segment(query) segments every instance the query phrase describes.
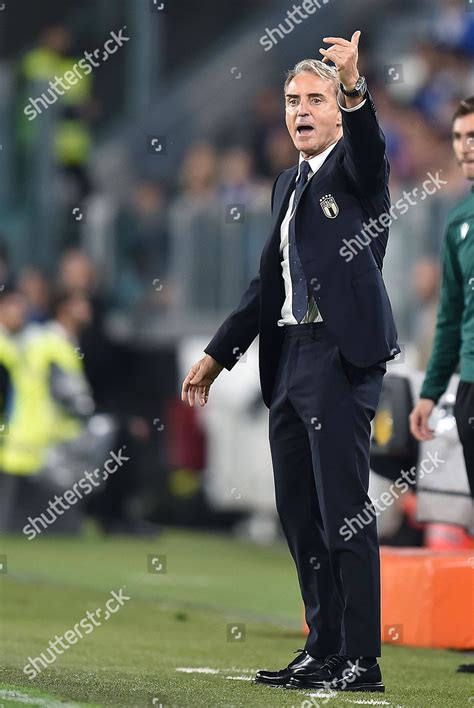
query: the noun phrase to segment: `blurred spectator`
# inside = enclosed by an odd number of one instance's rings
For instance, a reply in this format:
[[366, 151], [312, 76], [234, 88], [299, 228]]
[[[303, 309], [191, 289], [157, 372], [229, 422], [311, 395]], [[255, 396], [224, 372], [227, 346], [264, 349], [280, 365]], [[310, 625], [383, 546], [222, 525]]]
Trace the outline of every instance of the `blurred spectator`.
[[19, 271], [18, 278], [18, 289], [24, 295], [27, 305], [27, 315], [26, 319], [27, 323], [43, 323], [49, 318], [50, 294], [48, 284], [44, 275], [39, 269], [32, 266], [26, 266]]
[[[90, 74], [82, 73], [82, 78], [73, 85], [68, 84], [68, 90], [61, 95], [56, 94], [50, 95], [49, 82], [62, 77], [75, 66], [80, 59], [71, 55], [73, 41], [72, 34], [63, 26], [49, 26], [42, 32], [37, 45], [27, 52], [21, 60], [19, 68], [20, 94], [18, 136], [21, 153], [22, 179], [26, 178], [32, 149], [40, 137], [39, 121], [27, 118], [23, 111], [31, 99], [37, 102], [40, 111], [44, 112], [57, 101], [56, 118], [52, 147], [56, 161], [69, 181], [69, 185], [65, 185], [65, 201], [69, 204], [76, 204], [84, 199], [91, 189], [88, 171], [88, 164], [92, 147], [91, 133], [88, 123], [92, 105], [92, 80]], [[44, 92], [46, 100], [42, 98]]]
[[[117, 221], [116, 244], [117, 281], [114, 288], [113, 301], [121, 308], [125, 309], [148, 305], [157, 307], [166, 305], [166, 292], [162, 292], [168, 280], [169, 258], [169, 241], [167, 229], [167, 215], [164, 189], [160, 184], [149, 181], [140, 181], [135, 185], [130, 201], [121, 209]], [[154, 288], [154, 280], [158, 288]]]
[[217, 194], [217, 175], [218, 165], [216, 152], [210, 144], [204, 142], [192, 146], [185, 157], [179, 176], [180, 190], [171, 203], [169, 217], [169, 228], [171, 249], [170, 274], [174, 291], [174, 305], [181, 309], [191, 302], [196, 309], [215, 310], [218, 306], [218, 294], [216, 287], [219, 277], [219, 234], [222, 223], [222, 216]]
[[286, 128], [281, 123], [278, 128], [274, 128], [271, 132], [268, 133], [263, 144], [264, 151], [267, 167], [267, 171], [274, 176], [278, 175], [281, 171], [289, 168], [294, 165], [297, 159], [297, 155], [293, 144]]
[[26, 302], [24, 297], [11, 280], [3, 285], [0, 291], [0, 327], [3, 333], [10, 335], [17, 334], [23, 327], [25, 323], [26, 311]]
[[179, 179], [185, 201], [202, 203], [207, 199], [213, 199], [216, 189], [217, 167], [217, 151], [208, 143], [204, 142], [200, 142], [191, 147], [187, 154], [180, 171], [180, 175]]
[[[60, 291], [55, 296], [53, 304], [53, 320], [46, 325], [30, 328], [19, 343], [10, 376], [11, 388], [13, 393], [7, 414], [8, 434], [5, 438], [2, 453], [0, 527], [4, 530], [17, 532], [22, 529], [29, 514], [35, 516], [41, 509], [52, 490], [36, 482], [36, 477], [46, 467], [49, 448], [79, 438], [86, 418], [92, 414], [94, 406], [83, 370], [82, 360], [78, 353], [78, 338], [81, 330], [90, 320], [90, 306], [85, 294], [75, 291]], [[4, 327], [15, 330], [22, 326], [26, 310], [24, 297], [17, 292], [6, 296], [11, 301], [2, 302], [1, 315]]]
[[[266, 87], [257, 93], [254, 103], [254, 113], [253, 117], [254, 125], [251, 141], [251, 148], [255, 158], [255, 164], [257, 173], [272, 179], [275, 175], [269, 163], [269, 156], [267, 145], [270, 136], [281, 129], [284, 112], [284, 99], [282, 89], [275, 89], [271, 87]], [[287, 143], [292, 143], [286, 130]]]
[[59, 262], [57, 279], [59, 286], [69, 289], [80, 290], [92, 295], [96, 292], [97, 286], [97, 275], [95, 267], [92, 261], [86, 253], [79, 248], [70, 248], [62, 254]]
[[63, 253], [59, 262], [57, 279], [58, 287], [68, 290], [81, 291], [87, 296], [91, 307], [91, 319], [86, 328], [81, 332], [80, 343], [81, 350], [84, 355], [84, 363], [87, 376], [92, 388], [95, 400], [100, 410], [107, 410], [107, 403], [113, 391], [115, 384], [113, 376], [113, 370], [110, 365], [110, 356], [111, 346], [105, 330], [106, 302], [98, 287], [98, 276], [93, 262], [85, 252], [78, 248], [71, 248]]
[[[223, 258], [228, 258], [228, 262], [234, 262], [234, 257], [242, 264], [241, 289], [254, 276], [257, 270], [263, 246], [268, 236], [267, 232], [270, 209], [269, 204], [271, 196], [271, 182], [259, 180], [255, 175], [252, 155], [248, 150], [238, 147], [233, 147], [224, 152], [219, 163], [219, 196], [226, 214], [228, 214], [230, 205], [245, 205], [245, 212], [242, 216], [242, 222], [241, 227], [232, 245], [228, 237], [235, 228], [235, 224], [225, 223], [223, 235], [225, 249]], [[226, 279], [230, 278], [227, 273]]]

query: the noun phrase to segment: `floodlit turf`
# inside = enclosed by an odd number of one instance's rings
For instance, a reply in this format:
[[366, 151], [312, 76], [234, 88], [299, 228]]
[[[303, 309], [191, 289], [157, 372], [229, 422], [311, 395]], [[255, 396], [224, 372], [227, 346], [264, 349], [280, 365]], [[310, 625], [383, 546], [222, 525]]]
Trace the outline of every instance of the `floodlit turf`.
[[[284, 545], [261, 548], [231, 539], [193, 532], [169, 532], [152, 542], [123, 539], [106, 540], [91, 533], [82, 539], [56, 539], [46, 535], [31, 542], [21, 538], [7, 537], [0, 538], [0, 554], [7, 554], [7, 574], [0, 574], [2, 668], [0, 674], [0, 706], [36, 705], [51, 708], [62, 700], [70, 706], [192, 706], [284, 706], [301, 708], [373, 704], [422, 708], [474, 706], [474, 678], [454, 672], [463, 657], [453, 652], [414, 650], [393, 646], [385, 647], [382, 667], [387, 688], [386, 694], [346, 694], [326, 700], [306, 692], [266, 688], [249, 681], [258, 667], [281, 668], [304, 643], [300, 630], [300, 606], [293, 567]], [[31, 682], [22, 671], [28, 657], [35, 657], [47, 649], [49, 641], [71, 629], [90, 611], [104, 608], [112, 590], [122, 589], [128, 599], [120, 610], [67, 650], [49, 667]], [[154, 573], [147, 570], [162, 566], [166, 573]], [[24, 693], [30, 698], [12, 698], [11, 693]]]

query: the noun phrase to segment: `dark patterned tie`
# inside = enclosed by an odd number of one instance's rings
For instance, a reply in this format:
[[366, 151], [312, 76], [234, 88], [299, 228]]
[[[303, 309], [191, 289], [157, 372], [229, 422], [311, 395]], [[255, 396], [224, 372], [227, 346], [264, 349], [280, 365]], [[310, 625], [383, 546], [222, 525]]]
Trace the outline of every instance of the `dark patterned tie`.
[[308, 175], [311, 170], [309, 163], [304, 159], [300, 166], [300, 173], [296, 183], [294, 200], [293, 205], [293, 215], [289, 223], [289, 251], [290, 273], [292, 288], [292, 312], [298, 323], [301, 323], [307, 311], [308, 305], [308, 299], [307, 284], [302, 266], [296, 247], [296, 240], [295, 221], [296, 209], [307, 181]]

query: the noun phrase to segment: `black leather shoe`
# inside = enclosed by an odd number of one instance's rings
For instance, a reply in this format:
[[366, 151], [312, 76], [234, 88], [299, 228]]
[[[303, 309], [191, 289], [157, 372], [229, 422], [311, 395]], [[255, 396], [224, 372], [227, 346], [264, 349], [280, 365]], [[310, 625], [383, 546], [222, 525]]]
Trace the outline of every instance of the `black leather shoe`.
[[310, 674], [292, 675], [287, 685], [288, 688], [321, 689], [340, 691], [353, 691], [384, 692], [385, 688], [382, 679], [380, 668], [376, 659], [356, 658], [338, 655], [328, 657], [321, 668]]
[[323, 666], [325, 660], [312, 658], [304, 649], [286, 668], [278, 671], [272, 671], [262, 670], [258, 671], [255, 677], [255, 681], [265, 684], [275, 686], [286, 686], [291, 677], [303, 675], [306, 673], [312, 674]]

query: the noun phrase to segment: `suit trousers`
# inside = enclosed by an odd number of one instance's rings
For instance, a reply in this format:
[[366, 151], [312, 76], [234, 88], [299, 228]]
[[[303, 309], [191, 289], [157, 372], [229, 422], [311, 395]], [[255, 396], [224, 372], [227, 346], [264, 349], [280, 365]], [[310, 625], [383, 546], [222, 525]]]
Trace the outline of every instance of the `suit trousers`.
[[269, 411], [269, 435], [278, 514], [297, 571], [309, 633], [304, 649], [316, 659], [335, 653], [353, 657], [381, 655], [379, 551], [375, 510], [368, 495], [371, 424], [379, 399], [386, 365], [383, 361], [366, 368], [355, 367], [343, 356], [322, 322], [285, 326], [285, 334]]

